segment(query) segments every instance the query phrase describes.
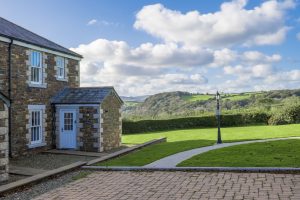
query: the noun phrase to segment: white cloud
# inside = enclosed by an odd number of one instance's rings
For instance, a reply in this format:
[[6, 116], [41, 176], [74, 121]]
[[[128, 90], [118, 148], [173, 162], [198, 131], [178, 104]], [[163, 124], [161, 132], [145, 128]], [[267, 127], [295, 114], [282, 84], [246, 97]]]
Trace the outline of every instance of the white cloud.
[[245, 51], [241, 57], [241, 60], [247, 63], [253, 64], [260, 63], [270, 63], [277, 62], [281, 61], [282, 58], [281, 57], [279, 54], [274, 54], [270, 56], [269, 56], [257, 51]]
[[275, 70], [274, 70], [273, 66], [269, 65], [265, 65], [261, 64], [262, 65], [256, 65], [251, 68], [252, 76], [258, 78], [264, 78], [269, 75], [273, 73], [274, 73]]
[[208, 82], [207, 78], [205, 77], [201, 74], [194, 74], [190, 75], [184, 74], [164, 74], [166, 75], [162, 75], [161, 77], [163, 81], [164, 82], [168, 84], [184, 84], [188, 85], [199, 84], [204, 84]]
[[221, 50], [216, 50], [214, 53], [214, 62], [209, 66], [216, 67], [220, 67], [228, 65], [236, 61], [238, 57], [238, 53], [229, 49], [226, 48]]
[[282, 59], [281, 55], [277, 54], [270, 55], [266, 55], [261, 52], [257, 51], [246, 51], [242, 53], [225, 48], [226, 49], [218, 50], [214, 51], [214, 62], [209, 66], [216, 67], [221, 67], [234, 64], [252, 65], [250, 66], [261, 64], [268, 64], [277, 63], [281, 61]]
[[101, 20], [100, 23], [101, 24], [107, 26], [119, 26], [119, 24], [114, 22], [110, 22], [105, 20]]
[[238, 45], [240, 44], [247, 45], [267, 45], [280, 44], [284, 39], [289, 28], [285, 25], [285, 12], [289, 9], [294, 8], [296, 3], [292, 0], [279, 1], [275, 0], [263, 2], [260, 6], [247, 10], [245, 7], [248, 1], [244, 0], [234, 0], [222, 4], [219, 11], [212, 13], [203, 14], [196, 11], [192, 11], [185, 13], [169, 9], [160, 4], [157, 4], [145, 6], [137, 13], [134, 27], [139, 30], [143, 30], [152, 35], [162, 39], [167, 42], [171, 42], [182, 43], [191, 46], [203, 46], [214, 47]]
[[[281, 61], [281, 56], [277, 54], [271, 55], [266, 55], [257, 51], [248, 51], [241, 53], [228, 49], [214, 50], [183, 46], [173, 43], [160, 44], [144, 43], [137, 47], [133, 48], [123, 41], [111, 41], [103, 39], [98, 39], [88, 44], [84, 44], [80, 45], [76, 48], [70, 49], [84, 56], [84, 58], [81, 63], [81, 86], [89, 86], [114, 85], [122, 95], [136, 95], [151, 94], [159, 92], [179, 90], [205, 92], [210, 92], [217, 88], [215, 84], [211, 75], [206, 75], [209, 71], [211, 66], [216, 66], [221, 67], [225, 66], [223, 75], [216, 73], [213, 77], [218, 76], [221, 81], [225, 82], [218, 86], [224, 91], [238, 90], [248, 88], [248, 84], [244, 84], [255, 79], [262, 79], [273, 74], [274, 70], [272, 64]], [[232, 76], [238, 78], [235, 80], [225, 81], [224, 74]]]
[[133, 95], [148, 94], [165, 91], [185, 89], [191, 88], [196, 85], [205, 85], [208, 81], [204, 74], [203, 67], [214, 61], [214, 54], [211, 50], [199, 48], [189, 48], [172, 43], [160, 44], [145, 43], [135, 48], [130, 47], [125, 41], [111, 41], [103, 39], [99, 39], [87, 44], [83, 44], [71, 49], [72, 50], [84, 56], [84, 58], [81, 63], [81, 84], [84, 86], [107, 85], [114, 85], [122, 95]]
[[271, 65], [264, 64], [260, 64], [258, 65], [247, 67], [241, 65], [233, 66], [228, 66], [224, 67], [224, 73], [228, 75], [233, 75], [241, 77], [258, 78], [264, 78], [268, 76], [269, 75], [273, 74], [275, 70], [274, 69]]
[[95, 25], [98, 21], [95, 19], [90, 20], [87, 24], [88, 26]]
[[236, 79], [232, 78], [226, 81], [221, 87], [222, 91], [230, 92], [254, 91], [282, 89], [290, 88], [291, 89], [295, 88], [299, 88], [300, 78], [300, 70], [294, 69], [286, 71], [282, 70], [276, 70], [270, 65], [258, 65], [251, 67], [247, 67], [239, 65], [234, 67], [228, 66], [224, 68], [224, 73], [228, 75], [232, 75], [236, 77]]
[[282, 82], [300, 82], [300, 70], [296, 70], [296, 69], [294, 70], [286, 71], [278, 73], [271, 75], [266, 78], [266, 82], [272, 84]]
[[111, 64], [117, 64], [134, 66], [139, 67], [155, 68], [168, 67], [187, 67], [202, 66], [208, 64], [212, 62], [214, 58], [213, 52], [210, 50], [198, 48], [188, 48], [178, 45], [174, 43], [162, 44], [156, 44], [148, 43], [142, 44], [136, 48], [131, 48], [126, 42], [122, 41], [111, 41], [103, 39], [99, 39], [85, 45], [81, 45], [77, 48], [72, 49], [85, 57], [85, 61], [92, 62], [103, 62]]
[[112, 22], [105, 20], [101, 20], [94, 19], [90, 20], [87, 24], [89, 26], [96, 25], [111, 26], [117, 26], [115, 27], [119, 26], [119, 23]]
[[[84, 56], [81, 65], [81, 86], [93, 86], [114, 85], [121, 95], [132, 96], [179, 90], [194, 92], [214, 92], [218, 89], [225, 92], [239, 92], [253, 90], [258, 90], [264, 88], [285, 87], [292, 88], [300, 82], [300, 70], [280, 71], [277, 65], [281, 63], [282, 57], [278, 54], [267, 55], [254, 49], [241, 52], [240, 48], [229, 49], [230, 46], [274, 45], [283, 42], [289, 29], [285, 24], [285, 14], [287, 10], [295, 6], [294, 0], [277, 0], [265, 1], [252, 9], [246, 9], [247, 0], [234, 0], [222, 4], [219, 11], [205, 14], [194, 11], [183, 13], [166, 8], [160, 4], [145, 6], [137, 13], [134, 27], [162, 39], [163, 43], [144, 43], [132, 48], [126, 41], [112, 41], [104, 39], [98, 39], [88, 44], [82, 44], [72, 50]], [[118, 24], [103, 20], [91, 19], [87, 25], [118, 26]], [[298, 35], [300, 40], [300, 32]]]

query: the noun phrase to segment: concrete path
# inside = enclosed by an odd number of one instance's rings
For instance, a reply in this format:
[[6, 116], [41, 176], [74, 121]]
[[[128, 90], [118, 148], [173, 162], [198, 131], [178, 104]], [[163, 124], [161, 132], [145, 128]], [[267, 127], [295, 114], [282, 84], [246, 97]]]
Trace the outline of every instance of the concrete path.
[[171, 156], [166, 157], [156, 161], [144, 166], [145, 167], [155, 167], [159, 168], [170, 167], [176, 167], [177, 164], [181, 163], [181, 162], [190, 158], [196, 155], [204, 153], [213, 150], [237, 145], [253, 143], [264, 142], [281, 140], [294, 139], [300, 139], [300, 137], [290, 137], [286, 138], [277, 138], [260, 140], [244, 141], [240, 142], [228, 143], [218, 144], [211, 146], [203, 147], [190, 150], [171, 155]]
[[204, 200], [208, 199], [221, 200], [236, 200], [249, 199], [272, 200], [277, 199], [296, 200], [300, 199], [300, 174], [276, 174], [254, 173], [234, 173], [222, 172], [218, 173], [198, 172], [115, 172], [94, 172], [86, 177], [70, 183], [65, 186], [56, 189], [43, 194], [35, 198], [35, 200], [79, 200], [83, 199], [96, 200], [100, 199], [113, 200], [176, 200], [199, 199]]

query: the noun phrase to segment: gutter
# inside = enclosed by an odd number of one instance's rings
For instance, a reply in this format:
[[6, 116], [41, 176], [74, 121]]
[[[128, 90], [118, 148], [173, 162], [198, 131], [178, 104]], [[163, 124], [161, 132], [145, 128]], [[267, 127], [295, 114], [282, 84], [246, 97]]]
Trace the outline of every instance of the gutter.
[[[11, 98], [12, 94], [11, 90], [12, 86], [12, 58], [11, 60], [12, 54], [12, 49], [13, 39], [11, 38], [10, 37], [10, 41], [8, 49], [9, 54], [8, 57], [8, 83], [8, 97], [12, 104]], [[9, 109], [8, 118], [8, 130], [9, 150], [9, 157], [12, 157], [12, 150], [11, 145], [12, 147], [12, 140], [11, 142], [12, 137], [11, 133], [12, 127], [12, 106], [10, 105], [8, 109]]]

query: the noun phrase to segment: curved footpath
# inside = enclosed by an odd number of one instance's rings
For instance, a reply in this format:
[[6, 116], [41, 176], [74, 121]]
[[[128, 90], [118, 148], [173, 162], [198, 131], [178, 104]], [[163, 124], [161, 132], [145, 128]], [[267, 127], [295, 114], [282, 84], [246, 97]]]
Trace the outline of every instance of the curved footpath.
[[159, 168], [176, 167], [176, 165], [196, 155], [204, 153], [213, 150], [237, 145], [253, 143], [264, 142], [293, 139], [300, 139], [300, 137], [290, 137], [286, 138], [278, 138], [259, 140], [245, 141], [239, 142], [216, 144], [212, 146], [203, 147], [190, 150], [171, 155], [156, 161], [144, 166], [145, 167], [155, 168]]

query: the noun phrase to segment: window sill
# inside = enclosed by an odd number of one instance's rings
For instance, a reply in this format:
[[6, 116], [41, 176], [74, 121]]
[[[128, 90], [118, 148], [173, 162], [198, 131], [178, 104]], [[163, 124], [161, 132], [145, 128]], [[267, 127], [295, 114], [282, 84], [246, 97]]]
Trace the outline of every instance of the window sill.
[[47, 84], [43, 83], [45, 84], [39, 84], [29, 83], [28, 85], [29, 87], [40, 88], [47, 88]]
[[29, 146], [27, 147], [31, 149], [32, 148], [42, 147], [48, 145], [45, 143], [39, 143], [35, 144], [30, 144], [26, 145]]
[[61, 81], [68, 82], [68, 79], [66, 78], [56, 78], [56, 80]]

